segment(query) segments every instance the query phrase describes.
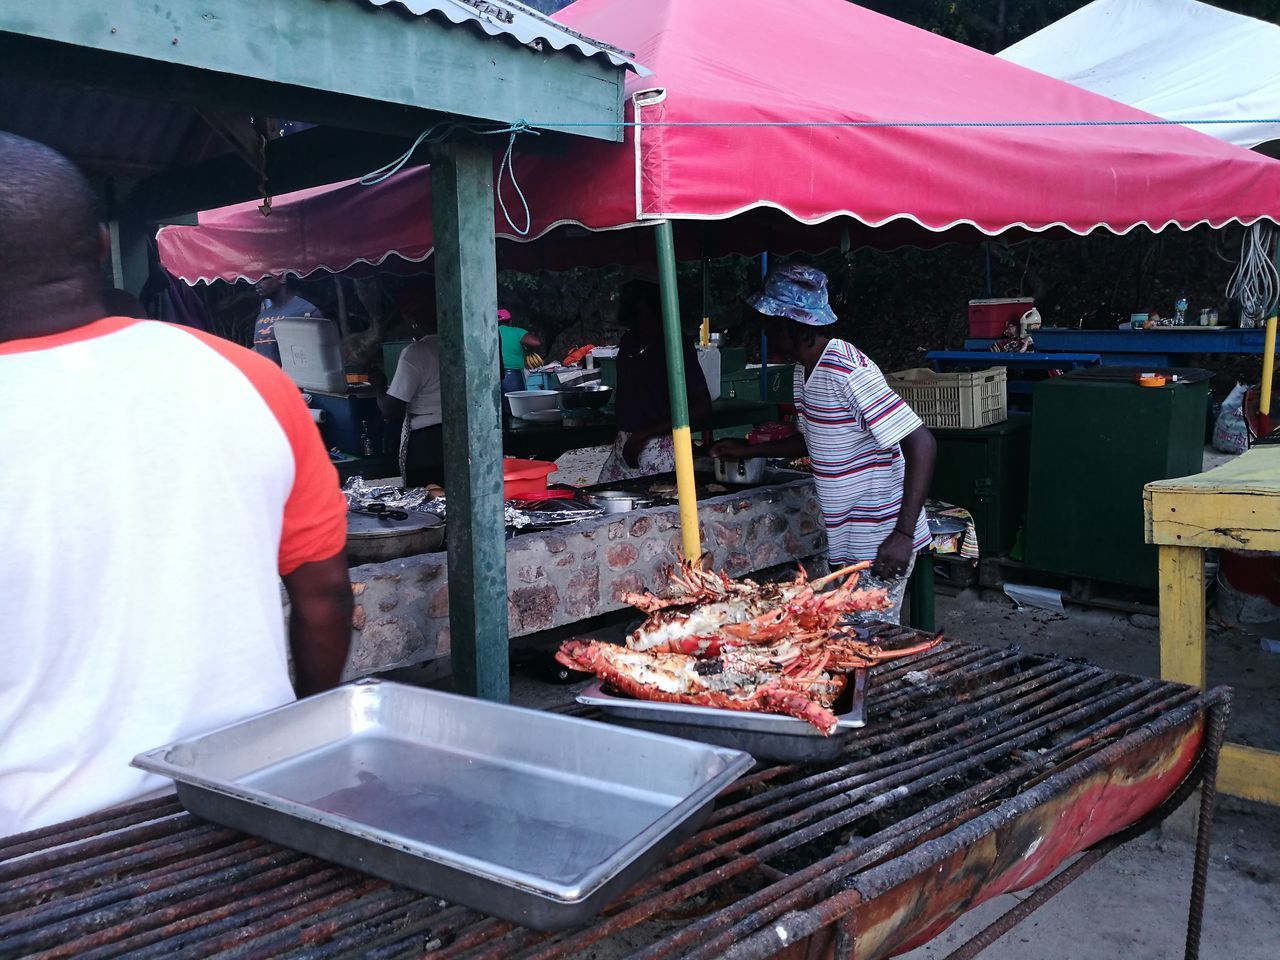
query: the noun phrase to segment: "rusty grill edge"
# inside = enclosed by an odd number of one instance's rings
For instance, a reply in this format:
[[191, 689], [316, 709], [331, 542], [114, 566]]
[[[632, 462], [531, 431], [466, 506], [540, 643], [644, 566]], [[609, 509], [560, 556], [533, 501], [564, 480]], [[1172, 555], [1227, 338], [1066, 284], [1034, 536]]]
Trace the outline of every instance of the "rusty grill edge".
[[[436, 960], [545, 960], [574, 956], [604, 941], [630, 946], [629, 960], [659, 958], [760, 960], [828, 927], [834, 931], [834, 956], [854, 956], [856, 908], [921, 875], [1025, 812], [1038, 808], [1157, 737], [1205, 719], [1204, 744], [1193, 769], [1166, 801], [1141, 822], [1102, 841], [954, 955], [953, 960], [971, 957], [1107, 853], [1166, 815], [1203, 781], [1201, 831], [1197, 842], [1187, 957], [1197, 956], [1216, 760], [1230, 702], [1230, 690], [1199, 691], [1180, 685], [1116, 674], [1087, 664], [949, 641], [931, 652], [875, 669], [869, 691], [870, 721], [837, 761], [818, 766], [776, 765], [758, 768], [725, 792], [706, 827], [592, 924], [560, 934], [538, 933], [196, 820], [169, 798], [147, 801], [0, 842], [0, 957], [71, 957], [386, 958], [426, 956]], [[886, 631], [883, 641], [901, 643], [910, 631]]]

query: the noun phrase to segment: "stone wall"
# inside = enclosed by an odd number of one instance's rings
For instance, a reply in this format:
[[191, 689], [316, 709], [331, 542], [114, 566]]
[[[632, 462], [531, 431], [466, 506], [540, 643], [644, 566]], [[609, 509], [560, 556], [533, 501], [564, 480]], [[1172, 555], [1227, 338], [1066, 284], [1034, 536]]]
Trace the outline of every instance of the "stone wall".
[[[552, 531], [523, 534], [507, 541], [508, 613], [510, 635], [521, 636], [564, 625], [622, 608], [622, 593], [663, 588], [669, 568], [677, 562], [680, 545], [678, 508], [670, 505], [575, 524]], [[351, 569], [355, 597], [354, 636], [346, 676], [351, 677], [445, 656], [449, 651], [448, 599], [446, 553], [433, 553]], [[699, 503], [702, 542], [712, 567], [738, 576], [818, 554], [825, 549], [825, 536], [811, 478], [805, 478], [707, 499]]]

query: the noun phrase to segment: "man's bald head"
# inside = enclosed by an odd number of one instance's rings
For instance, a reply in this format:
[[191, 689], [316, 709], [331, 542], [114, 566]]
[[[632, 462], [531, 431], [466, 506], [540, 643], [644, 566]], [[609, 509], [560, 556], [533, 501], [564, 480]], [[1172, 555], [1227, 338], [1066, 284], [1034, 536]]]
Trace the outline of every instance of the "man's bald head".
[[94, 192], [83, 175], [67, 158], [45, 146], [12, 134], [0, 132], [0, 264], [0, 340], [22, 335], [11, 330], [13, 322], [27, 326], [37, 318], [23, 319], [15, 314], [19, 308], [29, 314], [34, 304], [40, 304], [48, 319], [65, 329], [67, 318], [100, 310], [102, 240]]

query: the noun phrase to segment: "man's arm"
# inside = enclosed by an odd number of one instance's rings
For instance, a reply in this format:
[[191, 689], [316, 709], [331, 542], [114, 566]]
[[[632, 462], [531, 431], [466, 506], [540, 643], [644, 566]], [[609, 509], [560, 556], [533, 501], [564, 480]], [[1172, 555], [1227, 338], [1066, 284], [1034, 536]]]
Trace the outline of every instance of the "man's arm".
[[792, 459], [808, 455], [803, 436], [798, 433], [785, 438], [756, 444], [749, 444], [742, 441], [729, 439], [717, 442], [710, 449], [711, 456], [735, 459], [770, 458]]
[[289, 639], [295, 667], [296, 691], [300, 698], [324, 691], [339, 684], [350, 646], [352, 627], [353, 601], [345, 551], [327, 559], [303, 564], [282, 578], [291, 603]]
[[904, 482], [901, 507], [894, 529], [879, 548], [872, 572], [882, 578], [895, 578], [904, 575], [913, 555], [916, 523], [924, 504], [932, 478], [937, 444], [927, 427], [921, 425], [900, 441], [904, 462]]
[[538, 351], [542, 349], [544, 345], [542, 339], [532, 332], [525, 332], [520, 341], [521, 346], [527, 351]]
[[369, 374], [370, 384], [374, 388], [376, 401], [383, 418], [389, 422], [396, 423], [404, 419], [407, 411], [407, 404], [402, 400], [389, 394], [385, 374], [380, 370], [375, 368]]
[[[651, 440], [671, 433], [673, 429], [672, 422], [669, 418], [632, 433], [622, 452], [624, 461], [633, 468], [639, 466], [639, 456], [645, 445]], [[712, 410], [709, 394], [704, 387], [702, 390], [689, 390], [688, 399], [690, 427], [695, 429], [700, 423], [710, 417]]]

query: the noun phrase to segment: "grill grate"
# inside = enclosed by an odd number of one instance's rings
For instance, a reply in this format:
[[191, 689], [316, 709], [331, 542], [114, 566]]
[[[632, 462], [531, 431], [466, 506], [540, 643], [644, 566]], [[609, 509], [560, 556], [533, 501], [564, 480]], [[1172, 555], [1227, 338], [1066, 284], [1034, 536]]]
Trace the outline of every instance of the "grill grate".
[[[605, 942], [630, 958], [766, 956], [750, 944], [791, 911], [805, 911], [806, 923], [834, 923], [858, 901], [848, 884], [890, 876], [898, 859], [924, 841], [950, 831], [1144, 727], [1192, 722], [1208, 699], [1189, 687], [1113, 673], [1084, 663], [948, 641], [928, 653], [875, 668], [869, 679], [869, 721], [834, 764], [760, 766], [727, 790], [705, 828], [589, 926], [555, 935], [532, 931], [202, 822], [182, 812], [174, 799], [145, 802], [0, 842], [0, 956], [105, 957], [378, 958], [429, 956], [436, 960], [499, 960], [571, 957]], [[879, 639], [894, 646], [915, 638], [910, 630], [885, 627]]]

